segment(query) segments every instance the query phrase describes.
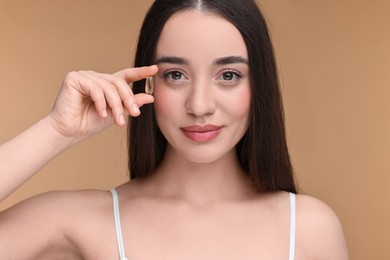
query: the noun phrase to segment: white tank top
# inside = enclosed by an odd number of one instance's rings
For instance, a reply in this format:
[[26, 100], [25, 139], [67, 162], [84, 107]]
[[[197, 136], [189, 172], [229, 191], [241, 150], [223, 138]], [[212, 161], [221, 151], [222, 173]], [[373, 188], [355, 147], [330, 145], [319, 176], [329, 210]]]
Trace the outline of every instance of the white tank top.
[[[113, 205], [114, 217], [116, 233], [118, 249], [119, 254], [120, 258], [119, 260], [128, 260], [125, 255], [124, 245], [123, 241], [122, 230], [120, 221], [120, 217], [119, 204], [118, 195], [116, 189], [111, 189], [112, 196], [113, 200]], [[295, 256], [295, 248], [296, 226], [296, 197], [294, 193], [289, 193], [290, 203], [290, 222], [289, 245], [289, 260], [294, 260]]]

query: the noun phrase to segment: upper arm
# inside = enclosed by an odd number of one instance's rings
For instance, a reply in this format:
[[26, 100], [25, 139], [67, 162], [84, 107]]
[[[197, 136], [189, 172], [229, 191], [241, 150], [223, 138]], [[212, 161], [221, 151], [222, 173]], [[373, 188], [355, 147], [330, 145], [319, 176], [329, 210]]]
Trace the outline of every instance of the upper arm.
[[40, 259], [43, 257], [57, 258], [67, 252], [66, 254], [75, 254], [76, 250], [72, 246], [66, 236], [64, 221], [64, 216], [62, 213], [66, 205], [58, 192], [50, 192], [29, 199], [0, 213], [0, 255], [6, 259]]
[[297, 195], [297, 237], [298, 243], [302, 243], [302, 248], [308, 259], [317, 259], [348, 260], [348, 251], [341, 223], [334, 211], [321, 201], [311, 197], [303, 195]]

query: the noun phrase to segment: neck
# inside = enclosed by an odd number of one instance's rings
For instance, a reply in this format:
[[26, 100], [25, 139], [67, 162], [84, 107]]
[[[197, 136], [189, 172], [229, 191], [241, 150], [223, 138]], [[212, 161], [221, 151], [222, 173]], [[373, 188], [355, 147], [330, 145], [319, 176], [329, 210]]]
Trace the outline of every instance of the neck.
[[184, 158], [179, 154], [168, 148], [162, 164], [151, 178], [155, 180], [154, 191], [159, 193], [159, 196], [183, 199], [195, 204], [205, 204], [228, 199], [243, 199], [253, 196], [257, 190], [247, 175], [240, 166], [234, 149], [218, 160], [208, 163], [194, 163]]

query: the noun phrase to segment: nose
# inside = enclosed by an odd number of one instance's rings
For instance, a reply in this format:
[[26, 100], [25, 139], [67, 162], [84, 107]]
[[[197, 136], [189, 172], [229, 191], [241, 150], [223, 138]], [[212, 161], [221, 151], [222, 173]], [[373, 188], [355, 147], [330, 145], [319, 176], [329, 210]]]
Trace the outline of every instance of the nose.
[[186, 102], [186, 109], [187, 113], [198, 117], [212, 114], [215, 112], [216, 106], [215, 97], [213, 89], [211, 84], [203, 83], [197, 84], [193, 83], [189, 91]]

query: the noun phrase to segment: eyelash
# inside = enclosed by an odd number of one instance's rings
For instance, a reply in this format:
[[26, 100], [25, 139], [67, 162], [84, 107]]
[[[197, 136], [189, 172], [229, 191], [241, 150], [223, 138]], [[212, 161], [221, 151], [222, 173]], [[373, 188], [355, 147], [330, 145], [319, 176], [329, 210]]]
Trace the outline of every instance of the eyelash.
[[[239, 79], [243, 78], [243, 74], [240, 72], [236, 70], [231, 69], [227, 69], [227, 70], [222, 71], [217, 78], [219, 80], [226, 81], [230, 82], [239, 80]], [[185, 73], [181, 70], [176, 68], [173, 68], [161, 74], [161, 77], [168, 80], [176, 81], [184, 79], [181, 77], [185, 77]], [[222, 77], [228, 73], [232, 73], [234, 78], [230, 80], [221, 79], [221, 77]], [[179, 79], [173, 79], [172, 76], [173, 73], [180, 73], [181, 78]]]
[[185, 73], [179, 69], [173, 68], [175, 69], [171, 69], [161, 74], [161, 77], [165, 79], [172, 80], [176, 81], [178, 79], [173, 79], [172, 76], [173, 73], [180, 73], [182, 78], [183, 77], [185, 76]]
[[[243, 78], [243, 74], [240, 72], [235, 70], [229, 69], [228, 70], [222, 71], [222, 72], [218, 78], [219, 79], [225, 75], [227, 74], [225, 73], [232, 73], [236, 78], [237, 76], [236, 80], [239, 79]], [[234, 79], [230, 80], [227, 81], [234, 81]]]

